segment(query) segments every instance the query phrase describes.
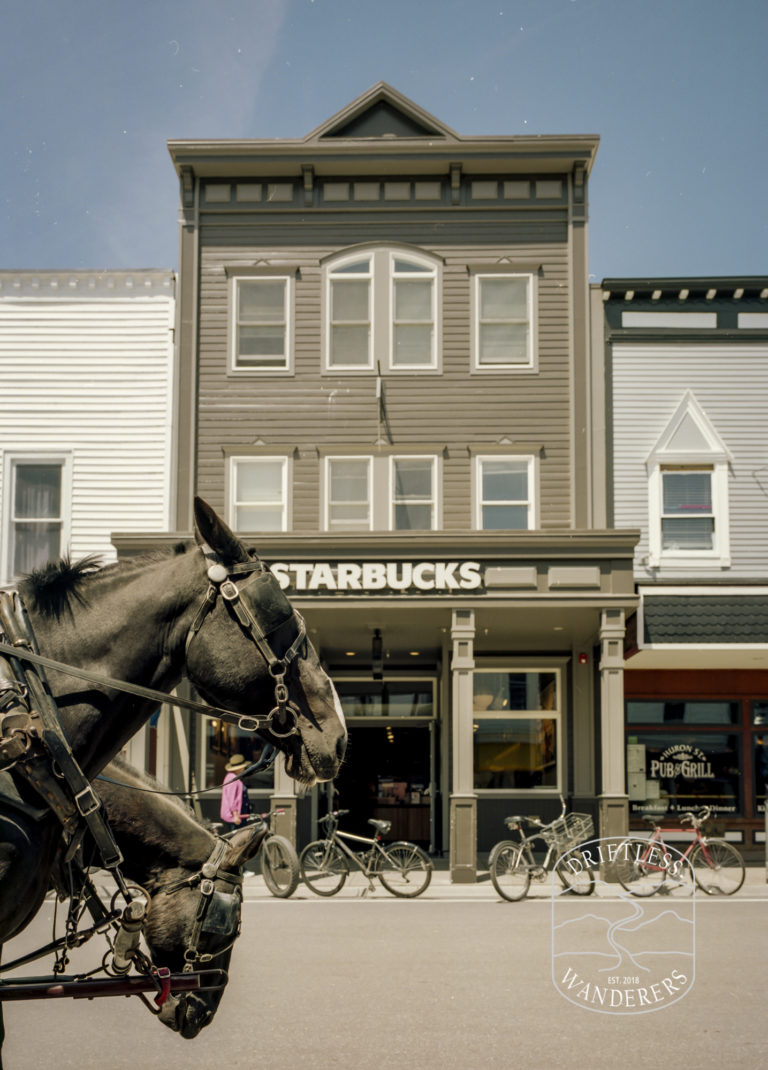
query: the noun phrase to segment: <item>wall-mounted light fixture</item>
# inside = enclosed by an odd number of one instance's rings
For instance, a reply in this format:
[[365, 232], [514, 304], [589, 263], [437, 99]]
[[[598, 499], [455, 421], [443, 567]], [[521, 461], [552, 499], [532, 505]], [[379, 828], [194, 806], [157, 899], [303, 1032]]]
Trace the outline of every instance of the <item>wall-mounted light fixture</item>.
[[372, 640], [371, 658], [372, 662], [372, 676], [374, 680], [379, 680], [383, 679], [383, 642], [381, 633], [379, 629], [375, 629]]

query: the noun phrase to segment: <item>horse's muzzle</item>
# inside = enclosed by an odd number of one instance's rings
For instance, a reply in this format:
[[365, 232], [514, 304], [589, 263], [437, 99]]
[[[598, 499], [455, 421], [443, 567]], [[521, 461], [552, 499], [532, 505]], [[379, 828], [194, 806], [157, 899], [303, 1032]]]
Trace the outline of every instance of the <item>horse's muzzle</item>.
[[186, 1039], [193, 1039], [212, 1019], [214, 1013], [200, 997], [193, 993], [179, 997], [171, 996], [163, 1006], [158, 1017], [163, 1024]]

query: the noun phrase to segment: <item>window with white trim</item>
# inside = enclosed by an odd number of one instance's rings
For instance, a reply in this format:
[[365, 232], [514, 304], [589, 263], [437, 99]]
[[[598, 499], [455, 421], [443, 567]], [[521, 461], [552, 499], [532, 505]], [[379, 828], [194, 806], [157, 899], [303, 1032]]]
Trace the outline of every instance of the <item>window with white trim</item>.
[[69, 534], [69, 458], [42, 456], [7, 457], [4, 483], [8, 489], [4, 522], [3, 543], [5, 550], [2, 563], [3, 581], [9, 581], [61, 557], [65, 551]]
[[290, 276], [261, 276], [255, 277], [232, 277], [232, 371], [237, 372], [289, 372], [292, 368], [292, 323], [293, 281]]
[[492, 455], [475, 457], [475, 512], [474, 527], [480, 530], [527, 530], [537, 527], [536, 492], [536, 457]]
[[661, 519], [661, 545], [662, 553], [667, 551], [712, 550], [714, 546], [715, 523], [712, 487], [713, 468], [670, 467], [661, 465], [662, 496]]
[[358, 456], [329, 456], [325, 458], [324, 481], [324, 525], [326, 530], [434, 530], [439, 526], [438, 475], [438, 459], [435, 455]]
[[560, 790], [562, 786], [562, 699], [561, 674], [558, 668], [509, 668], [475, 669], [473, 676], [473, 733], [474, 789], [481, 791], [504, 790]]
[[483, 372], [532, 371], [536, 369], [535, 306], [535, 280], [532, 274], [518, 274], [488, 271], [475, 273], [472, 278], [472, 336], [473, 370]]
[[395, 530], [434, 530], [436, 526], [436, 471], [437, 459], [433, 456], [390, 457], [390, 494], [391, 510], [390, 529]]
[[234, 530], [243, 532], [270, 531], [286, 531], [289, 527], [288, 509], [289, 503], [289, 461], [287, 457], [231, 457], [230, 462], [230, 522]]
[[357, 530], [371, 530], [372, 507], [371, 502], [371, 457], [327, 457], [326, 462], [326, 519], [325, 528], [330, 531]]
[[728, 488], [730, 452], [690, 390], [684, 396], [648, 458], [647, 463], [649, 503], [648, 564], [651, 568], [668, 568], [727, 567], [730, 563]]
[[439, 349], [439, 304], [438, 265], [433, 259], [412, 251], [381, 247], [338, 257], [325, 266], [325, 293], [324, 366], [326, 371], [363, 372], [380, 371], [397, 372], [437, 370]]

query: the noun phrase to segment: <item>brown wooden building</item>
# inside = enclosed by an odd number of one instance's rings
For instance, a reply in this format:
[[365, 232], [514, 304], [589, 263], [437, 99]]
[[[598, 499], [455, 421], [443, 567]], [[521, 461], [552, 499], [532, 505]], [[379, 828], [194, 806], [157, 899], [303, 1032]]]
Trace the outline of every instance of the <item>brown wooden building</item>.
[[[463, 137], [382, 82], [302, 139], [170, 141], [181, 194], [178, 354], [176, 531], [190, 531], [192, 496], [199, 492], [261, 550], [302, 612], [341, 693], [351, 726], [348, 759], [333, 800], [361, 821], [374, 814], [393, 817], [393, 832], [449, 854], [454, 880], [474, 880], [477, 854], [503, 835], [503, 817], [512, 810], [555, 816], [561, 791], [577, 809], [592, 809], [604, 833], [626, 829], [622, 680], [625, 618], [635, 607], [632, 566], [637, 530], [607, 530], [603, 347], [590, 347], [587, 223], [589, 177], [599, 142], [595, 135]], [[263, 791], [289, 811], [288, 829], [305, 841], [327, 806], [326, 788], [298, 800], [280, 769]], [[212, 723], [192, 741], [199, 783], [215, 782], [229, 753], [250, 746]]]

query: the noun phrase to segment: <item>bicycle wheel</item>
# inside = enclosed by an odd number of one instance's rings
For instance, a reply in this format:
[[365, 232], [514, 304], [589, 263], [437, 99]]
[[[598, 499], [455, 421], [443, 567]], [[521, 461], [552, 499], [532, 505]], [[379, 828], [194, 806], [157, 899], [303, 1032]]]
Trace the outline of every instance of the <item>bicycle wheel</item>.
[[432, 873], [432, 863], [427, 854], [417, 845], [406, 842], [395, 842], [385, 847], [383, 857], [377, 853], [377, 876], [384, 888], [397, 897], [413, 898], [423, 893], [430, 884]]
[[559, 859], [555, 866], [555, 871], [564, 889], [572, 894], [582, 896], [588, 896], [594, 891], [595, 885], [594, 870], [585, 863], [577, 850], [569, 851], [568, 857]]
[[523, 853], [521, 845], [513, 842], [502, 842], [491, 853], [489, 860], [490, 875], [493, 886], [501, 897], [512, 902], [523, 899], [527, 894], [531, 879], [530, 869], [526, 858]]
[[291, 842], [280, 835], [268, 835], [261, 848], [261, 870], [266, 886], [273, 895], [280, 898], [290, 897], [297, 888], [300, 878], [300, 870], [298, 856]]
[[641, 838], [630, 838], [619, 844], [614, 863], [614, 871], [619, 882], [626, 891], [637, 897], [651, 896], [658, 890], [665, 878], [666, 871], [663, 865], [658, 864], [661, 854], [659, 848], [654, 844]]
[[311, 842], [304, 848], [299, 857], [301, 876], [309, 888], [318, 895], [328, 897], [333, 896], [343, 887], [349, 872], [347, 863], [342, 853], [336, 845], [329, 840]]
[[740, 853], [730, 844], [723, 840], [708, 839], [697, 846], [690, 857], [696, 883], [701, 890], [710, 895], [732, 895], [742, 887], [745, 875], [745, 866]]

